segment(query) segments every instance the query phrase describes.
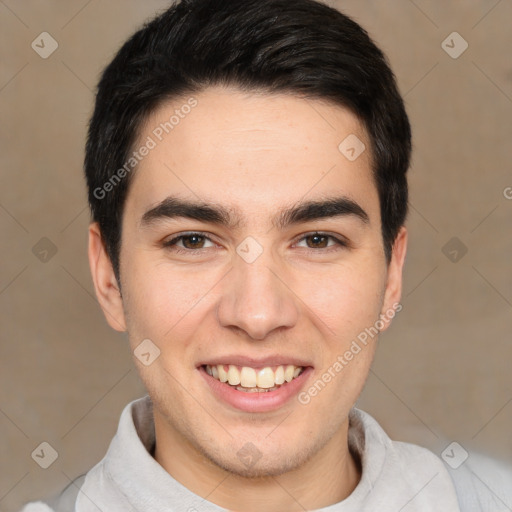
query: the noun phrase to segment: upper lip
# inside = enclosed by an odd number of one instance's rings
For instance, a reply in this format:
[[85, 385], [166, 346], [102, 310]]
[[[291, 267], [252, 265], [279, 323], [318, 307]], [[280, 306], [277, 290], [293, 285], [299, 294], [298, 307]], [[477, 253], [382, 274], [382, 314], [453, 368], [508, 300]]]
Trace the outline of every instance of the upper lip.
[[313, 365], [309, 362], [295, 356], [273, 355], [261, 358], [239, 355], [241, 354], [231, 354], [233, 355], [218, 356], [210, 358], [199, 363], [198, 366], [208, 365], [212, 366], [229, 364], [242, 367], [244, 366], [248, 367], [257, 368], [264, 367], [293, 365], [299, 367], [307, 367]]

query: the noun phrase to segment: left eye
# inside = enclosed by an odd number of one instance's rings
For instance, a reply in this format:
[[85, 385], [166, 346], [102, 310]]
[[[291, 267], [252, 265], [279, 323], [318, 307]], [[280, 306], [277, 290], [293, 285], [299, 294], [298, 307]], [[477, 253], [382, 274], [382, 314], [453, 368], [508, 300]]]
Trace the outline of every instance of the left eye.
[[[306, 241], [306, 246], [312, 249], [321, 249], [334, 246], [335, 245], [345, 245], [345, 244], [333, 236], [325, 234], [319, 233], [313, 233], [315, 234], [310, 234], [303, 237], [300, 241]], [[329, 239], [335, 242], [331, 243], [333, 244], [328, 244]], [[307, 241], [310, 240], [312, 245], [308, 245]]]

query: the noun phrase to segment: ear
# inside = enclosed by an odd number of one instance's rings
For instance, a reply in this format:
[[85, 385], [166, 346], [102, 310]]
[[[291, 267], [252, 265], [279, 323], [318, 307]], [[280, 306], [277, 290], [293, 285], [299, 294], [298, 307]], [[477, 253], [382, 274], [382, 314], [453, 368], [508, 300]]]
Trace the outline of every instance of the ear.
[[120, 291], [111, 261], [106, 250], [98, 223], [92, 223], [89, 227], [89, 237], [88, 250], [89, 264], [97, 298], [103, 311], [107, 321], [112, 328], [118, 331], [122, 332], [126, 331], [126, 325], [122, 299]]
[[386, 330], [389, 326], [396, 313], [402, 309], [400, 302], [402, 291], [402, 285], [403, 267], [406, 255], [408, 235], [406, 228], [402, 226], [394, 242], [392, 252], [391, 259], [388, 265], [387, 281], [380, 318], [385, 325], [380, 331]]

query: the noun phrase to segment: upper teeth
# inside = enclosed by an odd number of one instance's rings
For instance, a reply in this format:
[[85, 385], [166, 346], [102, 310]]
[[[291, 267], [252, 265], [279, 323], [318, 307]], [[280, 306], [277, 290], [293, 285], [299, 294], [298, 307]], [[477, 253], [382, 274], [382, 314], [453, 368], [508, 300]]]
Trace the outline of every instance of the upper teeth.
[[216, 366], [205, 365], [207, 373], [216, 379], [222, 382], [227, 382], [233, 386], [241, 385], [242, 387], [253, 388], [257, 387], [262, 388], [271, 388], [277, 385], [282, 385], [285, 381], [289, 382], [294, 378], [299, 376], [304, 367], [299, 367], [292, 365], [285, 366], [281, 365], [276, 367], [275, 370], [270, 367], [265, 367], [259, 370], [249, 367], [238, 367], [234, 365], [214, 365]]

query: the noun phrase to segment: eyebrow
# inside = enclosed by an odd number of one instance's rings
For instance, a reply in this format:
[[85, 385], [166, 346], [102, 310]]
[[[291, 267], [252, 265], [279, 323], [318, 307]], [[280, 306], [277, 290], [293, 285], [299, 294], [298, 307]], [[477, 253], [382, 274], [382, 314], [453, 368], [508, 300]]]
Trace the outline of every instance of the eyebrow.
[[[240, 214], [221, 205], [192, 201], [173, 196], [169, 196], [155, 206], [144, 213], [141, 219], [141, 226], [147, 226], [166, 219], [185, 218], [218, 225], [233, 229], [239, 228], [243, 224]], [[353, 200], [344, 196], [301, 202], [297, 204], [279, 209], [278, 213], [272, 218], [272, 226], [282, 230], [290, 226], [310, 221], [343, 216], [354, 216], [367, 225], [369, 221], [369, 216], [361, 206]]]

